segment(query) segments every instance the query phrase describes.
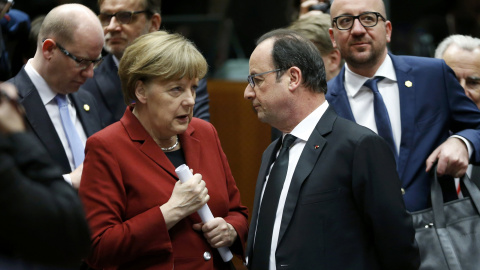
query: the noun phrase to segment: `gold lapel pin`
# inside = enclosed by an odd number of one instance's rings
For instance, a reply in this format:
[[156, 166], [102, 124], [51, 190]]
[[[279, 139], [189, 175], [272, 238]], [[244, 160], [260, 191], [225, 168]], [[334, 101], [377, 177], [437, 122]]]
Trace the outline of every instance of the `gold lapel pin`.
[[410, 88], [411, 86], [412, 88], [412, 84], [413, 85], [411, 81], [407, 80], [409, 81], [405, 81], [405, 86]]
[[90, 106], [88, 104], [84, 104], [83, 109], [84, 107], [84, 110], [88, 112], [90, 110]]

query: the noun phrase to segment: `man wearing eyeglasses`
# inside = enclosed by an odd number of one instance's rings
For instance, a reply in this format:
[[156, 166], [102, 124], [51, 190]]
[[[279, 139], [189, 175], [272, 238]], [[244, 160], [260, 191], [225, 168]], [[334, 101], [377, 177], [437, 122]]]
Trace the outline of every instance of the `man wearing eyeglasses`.
[[[160, 9], [160, 0], [99, 0], [98, 2], [100, 11], [99, 18], [103, 28], [105, 37], [105, 49], [108, 53], [105, 57], [104, 63], [95, 71], [94, 77], [85, 83], [84, 88], [93, 94], [98, 103], [104, 125], [108, 125], [120, 120], [124, 113], [126, 108], [121, 89], [120, 79], [118, 75], [118, 65], [125, 50], [136, 38], [142, 35], [159, 30], [161, 22]], [[209, 102], [205, 78], [199, 82], [196, 94], [196, 103], [194, 107], [194, 116], [209, 121], [210, 117], [209, 112]]]
[[19, 101], [25, 107], [27, 121], [31, 129], [41, 141], [54, 161], [61, 166], [65, 180], [71, 183], [75, 189], [79, 187], [84, 156], [84, 149], [86, 138], [102, 128], [100, 116], [94, 99], [92, 95], [79, 87], [88, 79], [93, 76], [94, 68], [102, 61], [101, 53], [104, 42], [102, 29], [97, 17], [91, 10], [81, 4], [68, 4], [59, 6], [48, 13], [42, 25], [39, 33], [36, 54], [27, 63], [16, 76], [9, 80], [19, 91]]
[[419, 256], [414, 239], [414, 230], [400, 193], [400, 182], [395, 169], [395, 161], [383, 139], [368, 129], [338, 116], [325, 99], [327, 88], [324, 64], [320, 53], [313, 43], [292, 30], [280, 29], [264, 34], [250, 57], [249, 64], [250, 73], [244, 95], [251, 102], [260, 120], [282, 131], [283, 136], [270, 144], [263, 154], [255, 191], [255, 199], [247, 243], [248, 269], [253, 270], [298, 269], [399, 270], [413, 270], [419, 267]]
[[[457, 197], [452, 177], [462, 176], [466, 171], [469, 161], [476, 163], [480, 162], [480, 112], [473, 102], [467, 98], [453, 71], [442, 60], [405, 56], [397, 56], [388, 52], [387, 45], [390, 41], [392, 32], [392, 24], [386, 17], [385, 7], [382, 0], [335, 0], [331, 6], [332, 26], [329, 31], [333, 46], [339, 49], [346, 63], [340, 74], [329, 82], [326, 98], [339, 115], [369, 128], [381, 135], [388, 142], [397, 161], [397, 170], [402, 181], [402, 191], [407, 210], [415, 211], [427, 208], [430, 203], [430, 178], [429, 174], [434, 162], [438, 162], [437, 173], [443, 177], [442, 182], [445, 200], [451, 200]], [[450, 137], [450, 130], [454, 135]]]

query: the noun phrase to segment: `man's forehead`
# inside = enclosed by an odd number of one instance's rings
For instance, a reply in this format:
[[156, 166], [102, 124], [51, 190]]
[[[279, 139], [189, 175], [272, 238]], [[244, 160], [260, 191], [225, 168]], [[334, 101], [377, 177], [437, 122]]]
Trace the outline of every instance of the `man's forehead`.
[[100, 7], [101, 12], [102, 11], [106, 10], [111, 11], [118, 11], [122, 10], [129, 11], [136, 11], [141, 8], [143, 8], [143, 5], [144, 1], [142, 0], [104, 0]]

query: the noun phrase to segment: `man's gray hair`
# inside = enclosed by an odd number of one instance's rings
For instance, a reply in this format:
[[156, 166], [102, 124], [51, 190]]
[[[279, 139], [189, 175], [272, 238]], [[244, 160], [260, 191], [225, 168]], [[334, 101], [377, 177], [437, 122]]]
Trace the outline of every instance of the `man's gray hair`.
[[472, 51], [477, 48], [480, 48], [480, 39], [469, 36], [464, 35], [460, 35], [456, 34], [458, 35], [452, 35], [444, 39], [438, 46], [435, 52], [435, 58], [437, 58], [442, 59], [445, 52], [450, 45], [454, 44], [463, 50]]

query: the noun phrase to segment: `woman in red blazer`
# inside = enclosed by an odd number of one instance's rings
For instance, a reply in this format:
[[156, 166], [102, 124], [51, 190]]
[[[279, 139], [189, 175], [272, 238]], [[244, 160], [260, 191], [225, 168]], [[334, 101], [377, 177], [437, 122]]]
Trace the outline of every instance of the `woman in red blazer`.
[[[179, 35], [159, 31], [142, 36], [127, 48], [120, 62], [119, 71], [125, 100], [128, 106], [122, 119], [90, 137], [87, 142], [83, 173], [79, 191], [92, 232], [92, 251], [86, 262], [96, 269], [228, 269], [231, 265], [223, 262], [216, 248], [226, 246], [235, 254], [244, 257], [244, 245], [248, 231], [247, 210], [241, 203], [240, 196], [215, 129], [210, 123], [192, 117], [197, 82], [207, 73], [207, 63], [192, 43]], [[194, 176], [185, 183], [180, 183], [174, 169], [185, 162], [193, 170]], [[207, 202], [215, 218], [204, 225], [196, 211]]]

